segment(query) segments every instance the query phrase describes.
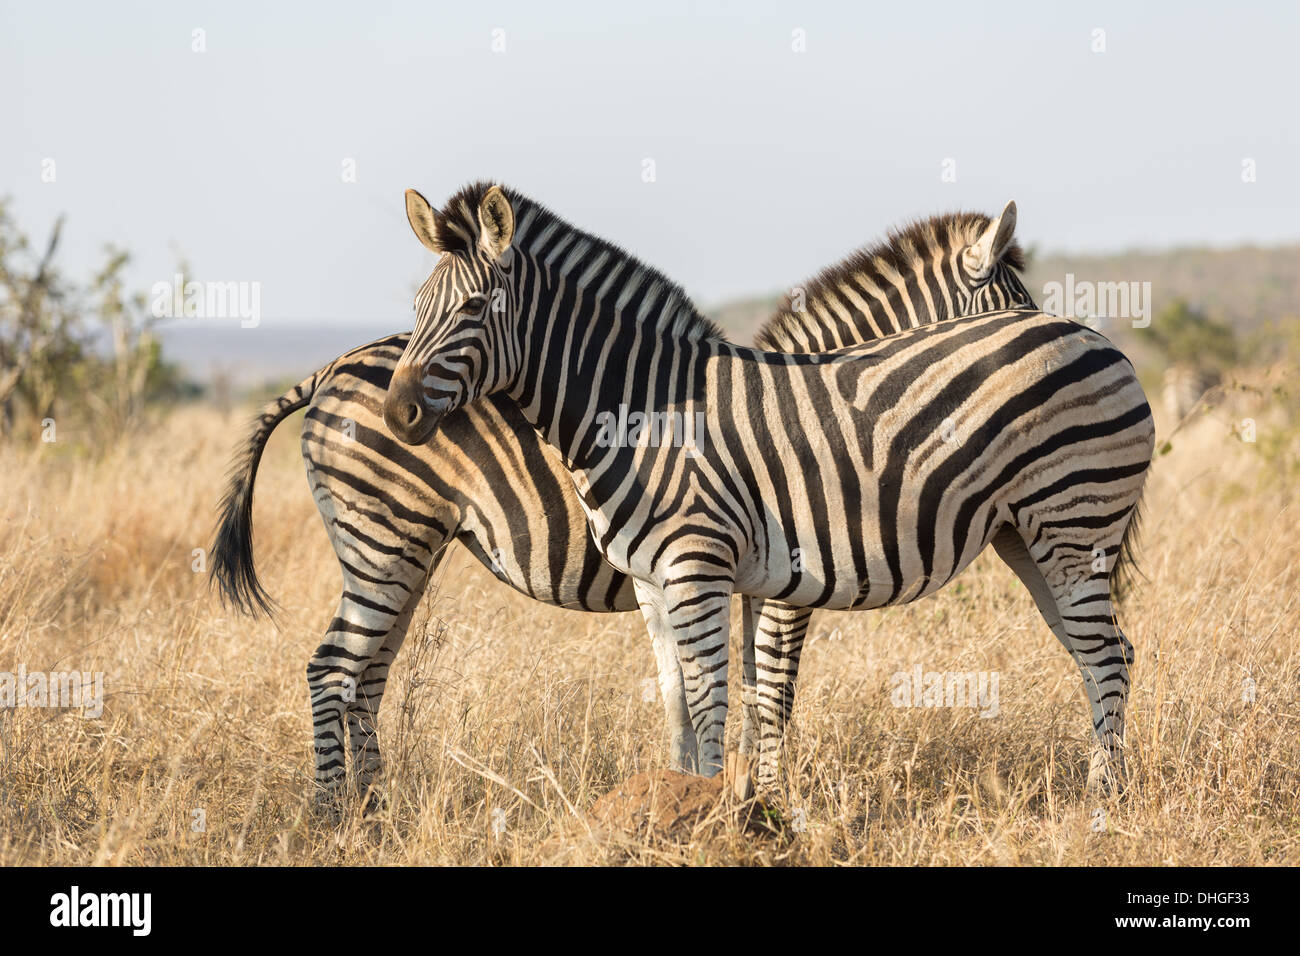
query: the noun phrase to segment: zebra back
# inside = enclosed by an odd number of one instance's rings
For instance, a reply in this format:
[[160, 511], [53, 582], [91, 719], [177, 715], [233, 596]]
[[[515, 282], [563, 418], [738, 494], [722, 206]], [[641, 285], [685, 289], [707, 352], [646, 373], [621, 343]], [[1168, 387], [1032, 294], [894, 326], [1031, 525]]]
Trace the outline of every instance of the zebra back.
[[785, 352], [816, 352], [858, 344], [932, 322], [1004, 308], [1038, 308], [1020, 278], [1026, 260], [1015, 235], [1016, 207], [1011, 201], [996, 219], [974, 212], [953, 213], [916, 221], [889, 233], [883, 242], [856, 251], [786, 294], [776, 312], [762, 326], [754, 339], [757, 348]]

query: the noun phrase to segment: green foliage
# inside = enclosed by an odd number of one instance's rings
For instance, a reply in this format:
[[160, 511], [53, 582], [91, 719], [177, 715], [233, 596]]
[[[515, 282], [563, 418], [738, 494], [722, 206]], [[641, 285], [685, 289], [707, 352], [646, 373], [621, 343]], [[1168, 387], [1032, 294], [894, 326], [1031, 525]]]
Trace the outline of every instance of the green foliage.
[[43, 419], [69, 416], [93, 422], [95, 433], [110, 439], [133, 426], [151, 403], [179, 397], [186, 391], [178, 368], [163, 359], [160, 342], [152, 332], [158, 320], [149, 315], [145, 294], [127, 292], [122, 276], [131, 259], [126, 251], [109, 245], [104, 265], [83, 285], [67, 280], [54, 264], [63, 220], [56, 222], [42, 257], [34, 260], [31, 244], [14, 223], [4, 202], [0, 202], [0, 433], [34, 435]]
[[1292, 362], [1300, 355], [1300, 317], [1287, 317], [1264, 323], [1245, 339], [1244, 350], [1252, 362], [1269, 363], [1281, 361]]
[[1236, 363], [1240, 356], [1236, 335], [1230, 326], [1189, 305], [1185, 300], [1177, 299], [1159, 312], [1148, 330], [1152, 342], [1171, 364], [1189, 365], [1203, 370], [1221, 373]]

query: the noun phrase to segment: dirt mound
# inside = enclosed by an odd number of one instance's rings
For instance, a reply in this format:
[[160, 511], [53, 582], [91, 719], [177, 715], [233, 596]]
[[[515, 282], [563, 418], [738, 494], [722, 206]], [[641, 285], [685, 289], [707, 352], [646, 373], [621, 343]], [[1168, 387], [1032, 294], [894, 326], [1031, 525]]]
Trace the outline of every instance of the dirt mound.
[[641, 833], [648, 829], [660, 836], [685, 836], [704, 824], [734, 820], [742, 826], [753, 825], [764, 818], [762, 801], [754, 798], [749, 758], [730, 754], [723, 772], [711, 778], [665, 770], [659, 770], [636, 774], [602, 797], [592, 806], [591, 815], [599, 826], [618, 831]]

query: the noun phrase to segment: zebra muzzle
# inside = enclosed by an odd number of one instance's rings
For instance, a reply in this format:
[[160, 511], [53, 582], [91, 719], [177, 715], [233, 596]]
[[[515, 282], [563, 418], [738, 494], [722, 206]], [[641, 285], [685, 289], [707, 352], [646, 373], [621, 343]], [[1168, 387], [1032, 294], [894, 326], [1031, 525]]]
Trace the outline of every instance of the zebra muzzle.
[[386, 425], [398, 440], [410, 445], [421, 445], [430, 438], [450, 405], [448, 399], [432, 402], [426, 399], [419, 375], [406, 369], [399, 369], [393, 376], [384, 402], [383, 415]]

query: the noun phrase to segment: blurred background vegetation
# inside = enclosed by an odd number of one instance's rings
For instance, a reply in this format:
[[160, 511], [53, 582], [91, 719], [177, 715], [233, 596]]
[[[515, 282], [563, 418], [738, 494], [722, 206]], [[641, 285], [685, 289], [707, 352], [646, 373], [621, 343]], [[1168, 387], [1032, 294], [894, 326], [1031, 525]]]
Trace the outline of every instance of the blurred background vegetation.
[[38, 246], [15, 224], [7, 204], [0, 200], [0, 433], [19, 439], [48, 432], [48, 422], [67, 418], [93, 422], [92, 435], [111, 441], [142, 422], [147, 411], [184, 399], [198, 397], [203, 390], [185, 380], [181, 367], [164, 359], [144, 293], [126, 290], [122, 275], [130, 260], [129, 252], [111, 245], [105, 249], [103, 265], [86, 278], [69, 277], [60, 270], [57, 259], [64, 219], [54, 222], [45, 241]]

